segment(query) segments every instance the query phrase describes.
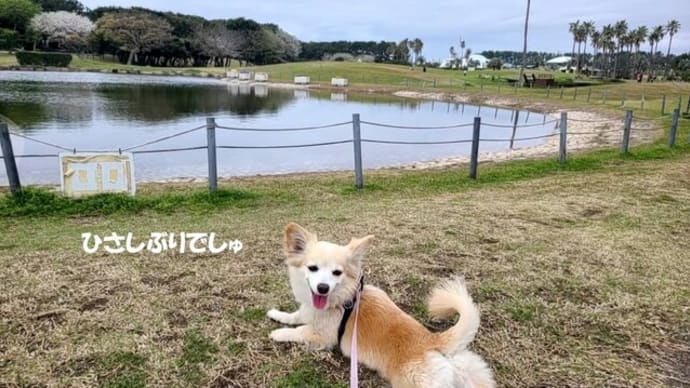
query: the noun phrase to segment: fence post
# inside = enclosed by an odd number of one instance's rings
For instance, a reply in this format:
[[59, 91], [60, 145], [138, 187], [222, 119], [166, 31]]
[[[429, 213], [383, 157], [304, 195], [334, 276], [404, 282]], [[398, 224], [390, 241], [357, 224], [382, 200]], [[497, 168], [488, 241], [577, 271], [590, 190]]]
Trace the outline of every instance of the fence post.
[[361, 143], [360, 116], [358, 113], [354, 113], [352, 118], [353, 128], [353, 141], [354, 157], [355, 179], [355, 186], [358, 190], [363, 188], [362, 158]]
[[623, 91], [621, 102], [621, 106], [625, 106], [626, 98], [626, 93], [627, 92]]
[[645, 94], [643, 93], [642, 92], [640, 104], [640, 109], [643, 110], [644, 110], [645, 98]]
[[566, 164], [567, 142], [567, 112], [561, 112], [560, 125], [560, 136], [559, 159], [559, 164]]
[[588, 104], [590, 102], [591, 94], [592, 91], [591, 86], [588, 90], [587, 101]]
[[436, 88], [436, 78], [434, 78], [433, 81], [433, 87]]
[[546, 98], [549, 98], [550, 96], [550, 92], [551, 86], [549, 85], [547, 85], [547, 93]]
[[576, 88], [574, 88], [573, 100], [576, 100], [577, 98], [577, 93], [578, 89]]
[[214, 193], [217, 189], [217, 170], [216, 147], [215, 129], [216, 127], [215, 118], [211, 117], [206, 119], [207, 139], [208, 165], [209, 177], [208, 175], [209, 191]]
[[501, 92], [501, 85], [499, 82], [498, 87], [498, 94], [502, 93]]
[[633, 115], [633, 110], [626, 110], [625, 118], [624, 123], [624, 127], [622, 143], [622, 153], [628, 153], [631, 128], [631, 126]]
[[687, 114], [690, 113], [690, 97], [689, 95], [688, 100], [685, 113]]
[[481, 118], [476, 116], [474, 119], [472, 144], [471, 153], [470, 166], [469, 177], [472, 179], [476, 179], [477, 177], [478, 155], [480, 134]]
[[563, 98], [564, 88], [562, 85], [560, 88], [560, 99], [562, 99]]
[[677, 108], [673, 110], [672, 122], [669, 135], [669, 141], [668, 143], [670, 148], [673, 148], [675, 145], [676, 137], [678, 122], [680, 114], [680, 110], [681, 109]]
[[664, 115], [665, 113], [666, 97], [665, 93], [662, 97], [661, 108], [661, 115]]
[[11, 191], [13, 194], [17, 194], [21, 191], [21, 187], [17, 168], [8, 127], [6, 123], [0, 123], [0, 144], [2, 151], [6, 170]]
[[605, 104], [607, 99], [608, 92], [609, 91], [605, 88], [602, 93], [602, 104]]

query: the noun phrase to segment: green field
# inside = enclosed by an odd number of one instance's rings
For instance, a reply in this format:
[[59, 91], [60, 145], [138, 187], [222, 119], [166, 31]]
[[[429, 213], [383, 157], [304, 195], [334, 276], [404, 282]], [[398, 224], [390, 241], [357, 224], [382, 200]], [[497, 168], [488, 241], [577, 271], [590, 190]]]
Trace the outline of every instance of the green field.
[[[690, 224], [690, 119], [680, 119], [677, 147], [668, 149], [665, 138], [633, 148], [626, 156], [613, 149], [574, 153], [563, 166], [553, 156], [543, 159], [480, 164], [478, 181], [468, 180], [466, 166], [423, 171], [395, 170], [365, 171], [365, 189], [354, 190], [352, 173], [326, 173], [222, 180], [217, 194], [209, 195], [203, 184], [142, 184], [136, 197], [105, 195], [72, 201], [44, 189], [30, 189], [17, 196], [0, 193], [0, 382], [0, 386], [347, 387], [349, 362], [335, 352], [312, 352], [299, 346], [271, 343], [267, 333], [280, 326], [264, 317], [270, 307], [295, 308], [282, 259], [282, 227], [295, 220], [328, 240], [345, 243], [353, 236], [376, 234], [377, 240], [365, 261], [366, 281], [383, 288], [404, 309], [435, 330], [448, 325], [428, 321], [423, 303], [430, 287], [451, 275], [463, 275], [481, 309], [482, 325], [472, 348], [488, 361], [501, 387], [689, 386], [690, 342], [688, 253]], [[478, 98], [506, 97], [515, 104], [622, 114], [627, 107], [654, 119], [667, 135], [671, 116], [659, 117], [661, 96], [689, 96], [690, 86], [680, 83], [641, 84], [626, 82], [592, 87], [594, 96], [608, 87], [605, 101], [586, 99], [588, 87], [570, 88], [546, 96], [546, 90], [510, 89], [484, 75], [512, 76], [513, 72], [472, 72], [467, 75], [443, 70], [420, 71], [398, 66], [349, 63], [301, 63], [259, 68], [285, 80], [293, 73], [343, 76], [362, 77], [361, 89], [426, 91], [465, 94]], [[241, 239], [245, 248], [237, 254], [131, 254], [83, 253], [81, 234], [133, 233], [138, 239], [157, 232], [214, 232], [222, 239]], [[362, 388], [387, 386], [377, 375], [365, 369], [360, 372]], [[650, 95], [644, 111], [622, 96]], [[438, 78], [467, 81], [474, 86], [439, 86]], [[74, 66], [106, 66], [76, 60]], [[437, 88], [420, 84], [437, 77]], [[402, 80], [418, 80], [401, 86]]]

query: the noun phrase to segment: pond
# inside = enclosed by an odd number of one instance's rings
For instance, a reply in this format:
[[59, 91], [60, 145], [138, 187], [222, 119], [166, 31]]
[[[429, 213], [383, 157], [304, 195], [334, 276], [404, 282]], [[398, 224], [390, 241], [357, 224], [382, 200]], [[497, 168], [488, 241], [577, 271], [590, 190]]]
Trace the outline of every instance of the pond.
[[[223, 81], [199, 78], [120, 75], [99, 73], [23, 72], [0, 71], [0, 119], [8, 121], [13, 131], [31, 138], [77, 150], [117, 150], [204, 125], [207, 117], [214, 117], [218, 125], [237, 128], [275, 129], [318, 126], [351, 121], [353, 113], [359, 113], [363, 121], [410, 127], [430, 127], [472, 122], [474, 116], [480, 116], [483, 123], [498, 124], [502, 127], [482, 126], [482, 138], [504, 139], [539, 136], [553, 132], [554, 126], [543, 115], [531, 112], [517, 112], [519, 124], [535, 124], [513, 132], [512, 124], [516, 113], [511, 110], [435, 101], [419, 101], [378, 94], [361, 94], [269, 88], [264, 85], [230, 84]], [[220, 176], [233, 176], [353, 169], [353, 144], [346, 143], [317, 147], [269, 149], [218, 149], [218, 172]], [[328, 128], [294, 131], [257, 131], [217, 130], [216, 141], [218, 146], [279, 146], [335, 142], [352, 139], [352, 123]], [[135, 154], [135, 174], [138, 182], [181, 177], [207, 177], [207, 150], [199, 149], [190, 151]], [[470, 143], [413, 145], [364, 143], [362, 147], [364, 168], [375, 168], [470, 154]], [[439, 142], [472, 139], [472, 125], [443, 129], [402, 129], [361, 124], [362, 139], [407, 142]], [[55, 184], [60, 182], [57, 157], [17, 158], [22, 184]], [[139, 151], [206, 146], [206, 131], [202, 129], [158, 143], [135, 149]], [[12, 135], [15, 155], [57, 154], [60, 150]], [[479, 152], [491, 152], [509, 149], [510, 141], [481, 142]], [[516, 148], [538, 145], [540, 140], [515, 142]], [[0, 184], [8, 184], [3, 164], [0, 168]]]

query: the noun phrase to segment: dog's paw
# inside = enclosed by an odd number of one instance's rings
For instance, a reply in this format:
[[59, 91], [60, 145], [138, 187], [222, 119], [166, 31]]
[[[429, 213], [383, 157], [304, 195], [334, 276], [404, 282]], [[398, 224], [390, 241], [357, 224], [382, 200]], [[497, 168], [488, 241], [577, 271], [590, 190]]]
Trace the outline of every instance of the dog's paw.
[[267, 312], [267, 317], [271, 319], [279, 322], [284, 323], [284, 318], [287, 314], [283, 312], [276, 309], [272, 309]]
[[299, 340], [294, 336], [295, 329], [285, 328], [277, 329], [272, 331], [269, 336], [273, 340], [279, 342], [289, 342]]

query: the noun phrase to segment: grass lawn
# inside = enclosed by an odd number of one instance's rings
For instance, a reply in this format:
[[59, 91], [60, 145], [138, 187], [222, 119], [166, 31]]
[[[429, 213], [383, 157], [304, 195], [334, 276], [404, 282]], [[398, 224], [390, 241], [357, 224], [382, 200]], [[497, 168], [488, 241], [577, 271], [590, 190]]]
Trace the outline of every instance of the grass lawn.
[[[453, 274], [465, 276], [482, 312], [482, 326], [472, 347], [486, 358], [496, 374], [499, 386], [659, 386], [688, 383], [690, 274], [687, 260], [690, 205], [690, 146], [671, 151], [654, 144], [621, 159], [613, 150], [574, 156], [564, 168], [549, 159], [481, 166], [479, 183], [466, 180], [464, 169], [421, 172], [381, 171], [368, 173], [365, 191], [352, 191], [352, 176], [340, 173], [242, 179], [225, 184], [217, 196], [207, 196], [202, 185], [145, 185], [136, 198], [110, 196], [70, 202], [34, 189], [16, 201], [2, 196], [0, 203], [0, 294], [0, 334], [0, 384], [79, 386], [167, 386], [346, 387], [348, 362], [332, 351], [310, 352], [299, 346], [271, 343], [266, 335], [279, 325], [264, 317], [269, 307], [294, 308], [281, 255], [282, 227], [294, 220], [318, 232], [321, 238], [344, 243], [351, 237], [374, 233], [378, 240], [365, 262], [367, 281], [384, 288], [401, 307], [432, 327], [440, 327], [426, 319], [424, 300], [429, 287]], [[114, 231], [143, 238], [156, 231], [214, 232], [223, 239], [241, 239], [245, 248], [237, 254], [210, 255], [174, 254], [84, 254], [80, 234], [88, 231], [104, 237]], [[362, 387], [386, 386], [374, 373], [362, 373]]]
[[[634, 148], [632, 153], [621, 157], [615, 149], [570, 155], [566, 166], [549, 159], [480, 164], [479, 181], [466, 179], [466, 167], [420, 171], [386, 170], [365, 172], [365, 190], [354, 191], [352, 174], [336, 173], [247, 178], [224, 181], [216, 195], [207, 194], [203, 185], [177, 184], [141, 185], [136, 198], [110, 195], [71, 200], [34, 188], [15, 198], [0, 192], [0, 365], [0, 386], [77, 386], [346, 387], [350, 362], [333, 351], [310, 352], [300, 346], [271, 343], [267, 333], [280, 326], [264, 317], [269, 308], [294, 309], [282, 256], [282, 229], [288, 221], [297, 221], [326, 239], [346, 244], [351, 237], [375, 234], [377, 239], [365, 262], [366, 280], [385, 289], [402, 308], [436, 330], [450, 325], [428, 322], [424, 307], [427, 291], [439, 281], [453, 275], [463, 275], [482, 312], [481, 329], [472, 347], [489, 362], [501, 387], [552, 386], [686, 386], [690, 384], [690, 272], [688, 268], [690, 221], [690, 120], [683, 118], [680, 124], [677, 147], [670, 151], [663, 140]], [[214, 232], [221, 240], [240, 239], [245, 248], [237, 254], [131, 254], [83, 253], [81, 233], [134, 235], [138, 241], [161, 232]], [[616, 98], [644, 93], [652, 97], [642, 114], [657, 117], [662, 94], [690, 95], [688, 84], [639, 84], [627, 82], [609, 86], [604, 103], [584, 100], [588, 88], [567, 88], [563, 96], [526, 89], [517, 90], [517, 101], [552, 103], [582, 109], [625, 109]], [[413, 71], [401, 66], [347, 64], [303, 63], [261, 68], [287, 76], [293, 72], [328, 75], [367, 74], [393, 89], [412, 74], [422, 81], [451, 72], [441, 70]], [[464, 92], [479, 96], [511, 96], [499, 81], [480, 77], [487, 72], [467, 73], [472, 85]], [[362, 387], [381, 387], [387, 385], [371, 371], [361, 371]], [[462, 88], [437, 85], [437, 89], [410, 84], [410, 90], [462, 92]], [[72, 66], [107, 66], [77, 59]], [[671, 124], [668, 114], [659, 120], [666, 129]], [[459, 73], [447, 75], [459, 80], [465, 76]], [[594, 86], [594, 95], [605, 86]]]

